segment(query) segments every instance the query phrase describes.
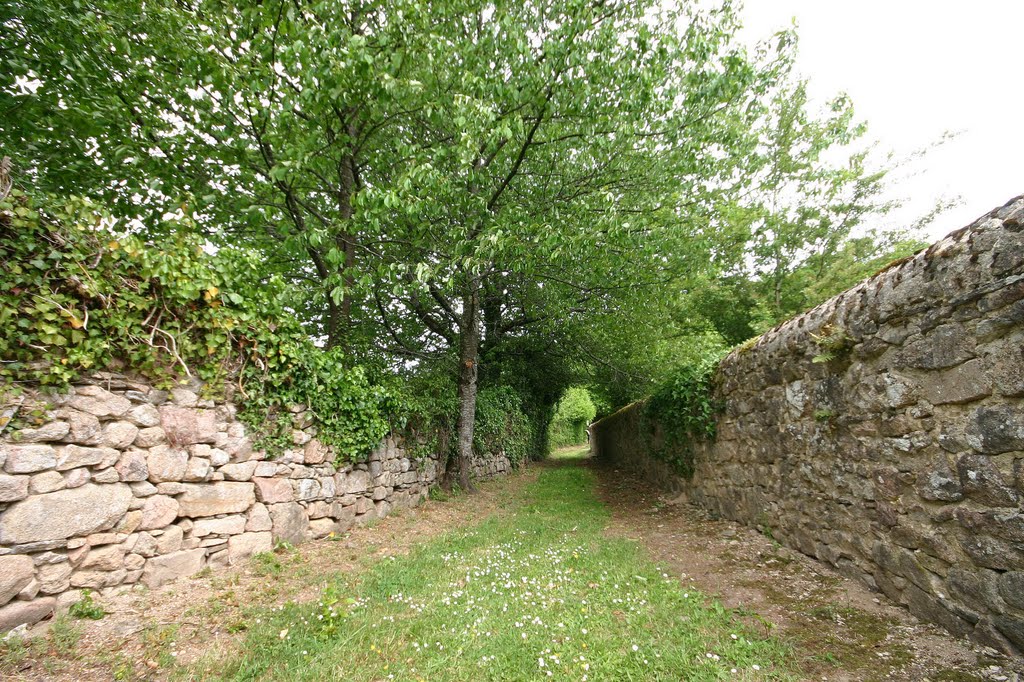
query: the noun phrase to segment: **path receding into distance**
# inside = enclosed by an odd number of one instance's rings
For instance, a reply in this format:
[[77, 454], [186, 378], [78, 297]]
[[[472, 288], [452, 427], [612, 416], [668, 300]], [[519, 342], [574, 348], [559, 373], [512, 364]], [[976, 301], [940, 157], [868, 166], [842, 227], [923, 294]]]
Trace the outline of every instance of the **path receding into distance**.
[[770, 537], [668, 501], [629, 474], [600, 465], [581, 447], [566, 449], [507, 478], [484, 483], [479, 494], [434, 501], [342, 536], [258, 556], [246, 567], [183, 580], [151, 593], [125, 595], [110, 601], [105, 619], [85, 622], [75, 647], [30, 651], [14, 666], [6, 654], [0, 665], [4, 679], [49, 680], [170, 679], [201, 680], [403, 680], [452, 681], [557, 679], [574, 680], [983, 680], [1011, 674], [971, 646], [924, 625], [814, 561], [779, 546]]

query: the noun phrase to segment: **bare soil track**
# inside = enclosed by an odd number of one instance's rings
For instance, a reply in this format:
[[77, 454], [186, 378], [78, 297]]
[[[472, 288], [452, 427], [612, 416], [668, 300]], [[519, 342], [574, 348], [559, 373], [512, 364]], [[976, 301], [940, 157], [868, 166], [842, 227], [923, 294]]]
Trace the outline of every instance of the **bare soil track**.
[[858, 582], [844, 577], [820, 562], [785, 547], [757, 531], [734, 522], [710, 518], [706, 512], [689, 504], [674, 504], [636, 476], [590, 459], [586, 462], [597, 474], [601, 496], [614, 514], [609, 532], [642, 542], [656, 562], [706, 594], [715, 595], [728, 607], [739, 609], [751, 623], [790, 642], [802, 676], [808, 680], [853, 681], [895, 680], [925, 681], [1024, 680], [1024, 661], [1012, 661], [987, 648], [953, 637], [939, 628], [925, 624]]

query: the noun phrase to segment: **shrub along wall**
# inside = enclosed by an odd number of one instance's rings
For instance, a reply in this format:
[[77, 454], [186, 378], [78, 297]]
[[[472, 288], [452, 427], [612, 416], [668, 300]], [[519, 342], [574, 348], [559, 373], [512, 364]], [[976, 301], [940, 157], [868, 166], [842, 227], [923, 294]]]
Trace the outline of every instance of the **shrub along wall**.
[[[312, 415], [300, 405], [290, 408], [291, 446], [273, 460], [256, 447], [232, 404], [201, 399], [200, 385], [166, 391], [114, 374], [102, 373], [43, 402], [25, 401], [15, 417], [15, 424], [32, 416], [32, 428], [8, 428], [0, 441], [0, 632], [42, 619], [55, 610], [79, 599], [81, 588], [102, 589], [141, 583], [152, 588], [204, 569], [237, 563], [282, 541], [296, 544], [387, 516], [391, 510], [417, 504], [439, 476], [438, 455], [422, 447], [407, 447], [399, 437], [389, 437], [363, 462], [336, 466], [336, 451], [317, 440]], [[512, 467], [504, 451], [476, 459], [473, 472], [482, 480], [506, 472]]]
[[725, 517], [765, 529], [782, 542], [866, 582], [921, 617], [1019, 656], [1024, 650], [1024, 202], [1022, 196], [904, 262], [895, 265], [812, 310], [781, 325], [723, 359], [714, 377], [714, 396], [721, 406], [715, 439], [690, 443], [681, 449], [666, 440], [666, 430], [641, 403], [627, 407], [592, 427], [598, 456], [641, 471], [652, 480]]

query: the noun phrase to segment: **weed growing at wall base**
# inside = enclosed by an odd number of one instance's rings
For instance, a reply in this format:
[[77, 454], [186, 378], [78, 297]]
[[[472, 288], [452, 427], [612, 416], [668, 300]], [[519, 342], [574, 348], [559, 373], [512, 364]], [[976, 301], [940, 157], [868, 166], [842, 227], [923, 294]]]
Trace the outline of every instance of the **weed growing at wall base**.
[[649, 562], [634, 543], [605, 536], [607, 513], [592, 493], [593, 477], [586, 469], [554, 465], [544, 469], [537, 482], [520, 493], [506, 516], [489, 518], [473, 529], [456, 531], [415, 551], [411, 556], [387, 559], [359, 579], [340, 578], [313, 604], [295, 604], [260, 614], [237, 658], [228, 662], [209, 660], [190, 671], [195, 678], [246, 680], [429, 680], [433, 682], [546, 679], [588, 681], [651, 680], [785, 680], [787, 653], [778, 642], [744, 626], [732, 611], [687, 587]]
[[98, 620], [104, 618], [105, 612], [101, 605], [95, 602], [89, 590], [84, 590], [79, 601], [72, 604], [69, 609], [69, 614], [74, 617], [94, 620]]

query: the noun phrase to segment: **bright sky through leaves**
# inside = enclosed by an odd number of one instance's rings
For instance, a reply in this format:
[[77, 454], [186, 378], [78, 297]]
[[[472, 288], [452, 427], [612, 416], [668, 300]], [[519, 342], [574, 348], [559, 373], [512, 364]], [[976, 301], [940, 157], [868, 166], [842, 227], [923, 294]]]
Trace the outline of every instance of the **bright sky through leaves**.
[[868, 120], [870, 136], [902, 157], [941, 138], [945, 131], [962, 131], [958, 138], [935, 150], [911, 168], [915, 174], [894, 187], [896, 195], [908, 198], [906, 208], [891, 215], [889, 222], [905, 225], [930, 209], [936, 196], [962, 196], [961, 204], [938, 219], [927, 232], [935, 240], [1024, 191], [1024, 134], [1024, 89], [1020, 85], [1024, 56], [1020, 46], [1020, 30], [1024, 23], [1024, 2], [1009, 0], [978, 0], [968, 3], [945, 0], [864, 0], [854, 3], [837, 0], [748, 0], [742, 14], [746, 28], [743, 36], [752, 43], [797, 20], [800, 43], [797, 70], [810, 79], [811, 95], [821, 101], [841, 90], [851, 94], [859, 116]]

